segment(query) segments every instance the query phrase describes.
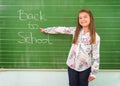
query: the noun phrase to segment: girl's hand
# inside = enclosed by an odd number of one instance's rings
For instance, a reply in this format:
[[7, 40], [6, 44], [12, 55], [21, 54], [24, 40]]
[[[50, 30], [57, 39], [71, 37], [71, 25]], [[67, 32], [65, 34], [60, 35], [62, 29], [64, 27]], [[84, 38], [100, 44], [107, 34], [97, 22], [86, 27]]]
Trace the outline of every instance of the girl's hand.
[[89, 76], [88, 79], [89, 82], [95, 79], [93, 76]]
[[44, 32], [44, 29], [42, 28], [39, 29], [41, 30], [39, 31]]

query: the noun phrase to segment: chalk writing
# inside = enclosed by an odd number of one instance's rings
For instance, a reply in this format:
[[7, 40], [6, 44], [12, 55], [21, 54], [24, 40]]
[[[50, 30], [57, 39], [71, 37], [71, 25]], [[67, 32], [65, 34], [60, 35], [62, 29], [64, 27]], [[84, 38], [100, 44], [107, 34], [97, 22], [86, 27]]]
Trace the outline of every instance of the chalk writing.
[[28, 20], [35, 20], [36, 21], [43, 20], [42, 12], [40, 11], [37, 13], [28, 13], [26, 12], [22, 9], [21, 9], [18, 11], [19, 15], [19, 20], [23, 21]]
[[28, 33], [22, 32], [18, 32], [18, 36], [21, 38], [18, 42], [18, 43], [23, 44], [35, 44], [33, 43], [40, 44], [53, 44], [50, 42], [49, 35], [48, 36], [46, 39], [41, 39], [34, 37], [33, 36], [32, 32], [26, 32]]
[[31, 23], [28, 23], [28, 29], [39, 29], [39, 25], [34, 23], [35, 24]]
[[[27, 24], [27, 28], [32, 30], [35, 29], [35, 30], [40, 28], [38, 24], [34, 23], [30, 23], [34, 21], [37, 22], [43, 20], [43, 16], [42, 11], [38, 11], [37, 13], [30, 13], [34, 11], [29, 12], [24, 10], [25, 9], [20, 9], [19, 11], [18, 9], [19, 20], [23, 22], [29, 22]], [[18, 43], [23, 44], [52, 44], [50, 41], [49, 36], [48, 34], [47, 38], [44, 39], [44, 38], [41, 39], [33, 36], [33, 34], [30, 30], [30, 32], [24, 32], [22, 31], [17, 33], [20, 38], [18, 42], [17, 40]]]

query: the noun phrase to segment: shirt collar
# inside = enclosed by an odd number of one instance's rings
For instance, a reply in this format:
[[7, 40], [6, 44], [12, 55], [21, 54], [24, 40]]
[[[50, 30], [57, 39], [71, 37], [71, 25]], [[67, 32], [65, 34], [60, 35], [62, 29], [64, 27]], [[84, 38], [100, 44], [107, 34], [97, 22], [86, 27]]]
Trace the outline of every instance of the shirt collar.
[[86, 32], [88, 33], [84, 34], [84, 30], [83, 27], [81, 31], [82, 35], [89, 35], [90, 33], [91, 32]]

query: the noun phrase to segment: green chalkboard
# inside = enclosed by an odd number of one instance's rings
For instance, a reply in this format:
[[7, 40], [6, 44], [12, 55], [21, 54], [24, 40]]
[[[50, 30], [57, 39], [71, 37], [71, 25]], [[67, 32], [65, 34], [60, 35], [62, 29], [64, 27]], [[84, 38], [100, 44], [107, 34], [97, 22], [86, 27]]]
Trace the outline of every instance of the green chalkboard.
[[87, 8], [91, 10], [93, 13], [95, 18], [95, 22], [97, 31], [101, 38], [100, 57], [100, 69], [120, 69], [120, 1], [118, 0], [0, 0], [0, 68], [13, 69], [62, 69], [66, 68], [66, 61], [67, 57], [71, 44], [72, 36], [68, 35], [63, 35], [59, 34], [53, 35], [45, 34], [41, 33], [39, 28], [44, 27], [44, 28], [48, 27], [59, 26], [65, 26], [67, 27], [76, 26], [76, 19], [78, 11], [83, 8]]

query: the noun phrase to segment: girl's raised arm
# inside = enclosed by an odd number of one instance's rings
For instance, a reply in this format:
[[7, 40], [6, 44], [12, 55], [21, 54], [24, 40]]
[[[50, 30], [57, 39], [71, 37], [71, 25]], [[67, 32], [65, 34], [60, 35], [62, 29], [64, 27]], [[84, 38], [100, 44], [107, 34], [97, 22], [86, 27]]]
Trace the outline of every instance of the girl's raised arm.
[[47, 28], [43, 29], [45, 28], [41, 28], [41, 32], [47, 33], [50, 34], [74, 34], [75, 30], [75, 27], [49, 27]]

